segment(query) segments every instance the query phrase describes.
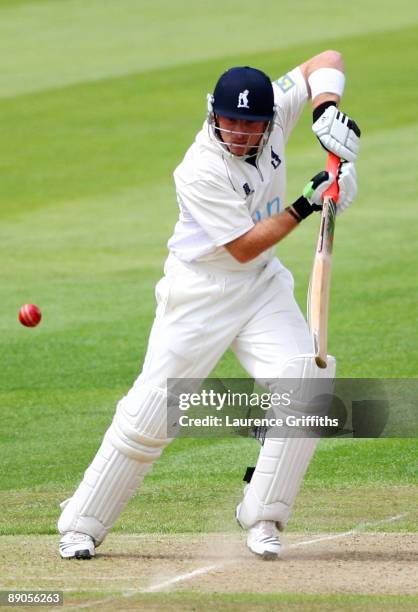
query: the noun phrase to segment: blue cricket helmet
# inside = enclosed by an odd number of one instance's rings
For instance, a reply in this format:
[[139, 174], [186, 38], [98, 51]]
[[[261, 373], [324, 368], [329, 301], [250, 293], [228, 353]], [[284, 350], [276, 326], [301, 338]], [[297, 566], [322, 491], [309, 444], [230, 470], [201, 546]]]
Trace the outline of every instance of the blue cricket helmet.
[[245, 119], [251, 121], [272, 121], [274, 114], [274, 95], [271, 81], [267, 75], [260, 70], [246, 66], [231, 68], [221, 75], [215, 87], [212, 99], [212, 107], [215, 114], [234, 119]]

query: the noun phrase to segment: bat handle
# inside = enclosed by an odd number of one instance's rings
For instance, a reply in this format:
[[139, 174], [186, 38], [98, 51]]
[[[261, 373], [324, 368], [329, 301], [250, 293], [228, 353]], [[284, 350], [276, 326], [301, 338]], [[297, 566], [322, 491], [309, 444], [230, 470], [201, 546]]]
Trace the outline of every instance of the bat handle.
[[335, 178], [334, 182], [330, 186], [323, 194], [323, 198], [327, 197], [331, 197], [336, 203], [339, 195], [339, 190], [337, 178], [341, 158], [330, 152], [328, 153], [326, 169], [329, 173], [332, 173]]

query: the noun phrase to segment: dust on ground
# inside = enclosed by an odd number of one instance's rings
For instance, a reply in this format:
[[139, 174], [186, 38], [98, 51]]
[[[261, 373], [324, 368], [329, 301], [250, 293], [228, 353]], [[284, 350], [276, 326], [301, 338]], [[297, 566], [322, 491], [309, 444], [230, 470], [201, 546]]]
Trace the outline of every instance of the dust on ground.
[[129, 598], [139, 593], [165, 591], [211, 593], [301, 593], [305, 594], [410, 595], [417, 593], [418, 534], [409, 533], [361, 533], [341, 535], [332, 540], [318, 534], [314, 536], [291, 534], [282, 537], [283, 552], [279, 561], [267, 562], [252, 555], [245, 545], [245, 533], [234, 534], [110, 535], [97, 552], [96, 558], [89, 561], [60, 560], [57, 550], [57, 536], [0, 536], [0, 589], [64, 590], [65, 599], [73, 601], [76, 593], [91, 593], [94, 601], [101, 594], [106, 604], [114, 598]]

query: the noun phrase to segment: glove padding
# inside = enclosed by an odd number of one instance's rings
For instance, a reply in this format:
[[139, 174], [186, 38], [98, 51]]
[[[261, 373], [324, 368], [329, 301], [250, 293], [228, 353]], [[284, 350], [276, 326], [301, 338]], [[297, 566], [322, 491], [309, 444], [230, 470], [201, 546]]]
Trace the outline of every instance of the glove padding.
[[326, 171], [321, 171], [320, 173], [316, 174], [306, 186], [303, 191], [303, 196], [307, 199], [313, 210], [320, 210], [322, 207], [324, 193], [334, 181], [334, 176]]
[[312, 130], [319, 140], [322, 146], [328, 151], [349, 162], [355, 162], [359, 149], [360, 130], [356, 123], [335, 106], [332, 105], [327, 107], [324, 111], [312, 126]]
[[322, 210], [322, 196], [324, 192], [332, 183], [334, 179], [333, 175], [328, 173], [327, 171], [322, 171], [314, 176], [311, 180], [305, 187], [303, 193], [292, 205], [286, 208], [290, 214], [296, 218], [298, 222], [306, 218], [315, 211]]
[[342, 162], [338, 174], [339, 196], [336, 209], [337, 215], [341, 214], [350, 205], [357, 195], [358, 188], [357, 185], [357, 177], [355, 164], [351, 162]]
[[[294, 217], [296, 212], [296, 218], [300, 221], [304, 219], [314, 212], [322, 209], [323, 199], [325, 191], [329, 188], [334, 181], [334, 176], [326, 171], [321, 171], [313, 177], [303, 190], [303, 195], [288, 208], [293, 209], [294, 212], [289, 211]], [[342, 213], [351, 203], [357, 195], [357, 179], [355, 165], [351, 162], [342, 162], [339, 169], [338, 175], [339, 195], [336, 208], [337, 215]]]
[[[339, 195], [336, 208], [337, 215], [342, 213], [350, 205], [357, 195], [357, 176], [354, 162], [342, 162], [339, 169], [338, 176]], [[333, 175], [323, 171], [313, 177], [309, 183], [304, 187], [303, 195], [308, 201], [314, 210], [319, 210], [322, 208], [323, 194], [334, 181]]]

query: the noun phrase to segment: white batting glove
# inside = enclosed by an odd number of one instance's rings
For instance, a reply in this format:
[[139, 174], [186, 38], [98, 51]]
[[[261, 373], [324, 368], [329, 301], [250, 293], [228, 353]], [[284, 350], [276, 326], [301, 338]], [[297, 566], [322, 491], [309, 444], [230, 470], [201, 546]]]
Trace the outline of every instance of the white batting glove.
[[311, 179], [311, 180], [305, 187], [303, 191], [303, 195], [308, 201], [314, 210], [319, 210], [322, 208], [323, 196], [324, 192], [329, 188], [334, 181], [334, 176], [326, 171], [321, 171]]
[[326, 150], [333, 153], [344, 160], [351, 162], [355, 162], [359, 149], [360, 130], [356, 123], [335, 106], [332, 105], [327, 107], [317, 120], [312, 124], [312, 130]]
[[306, 218], [315, 211], [318, 211], [322, 209], [323, 194], [334, 181], [334, 176], [326, 171], [322, 171], [314, 176], [311, 180], [305, 187], [303, 191], [303, 195], [298, 198], [292, 205], [285, 209], [299, 222]]
[[339, 195], [336, 209], [337, 215], [341, 214], [350, 205], [357, 195], [358, 190], [357, 183], [357, 177], [355, 164], [351, 162], [342, 162], [340, 168], [338, 175]]

